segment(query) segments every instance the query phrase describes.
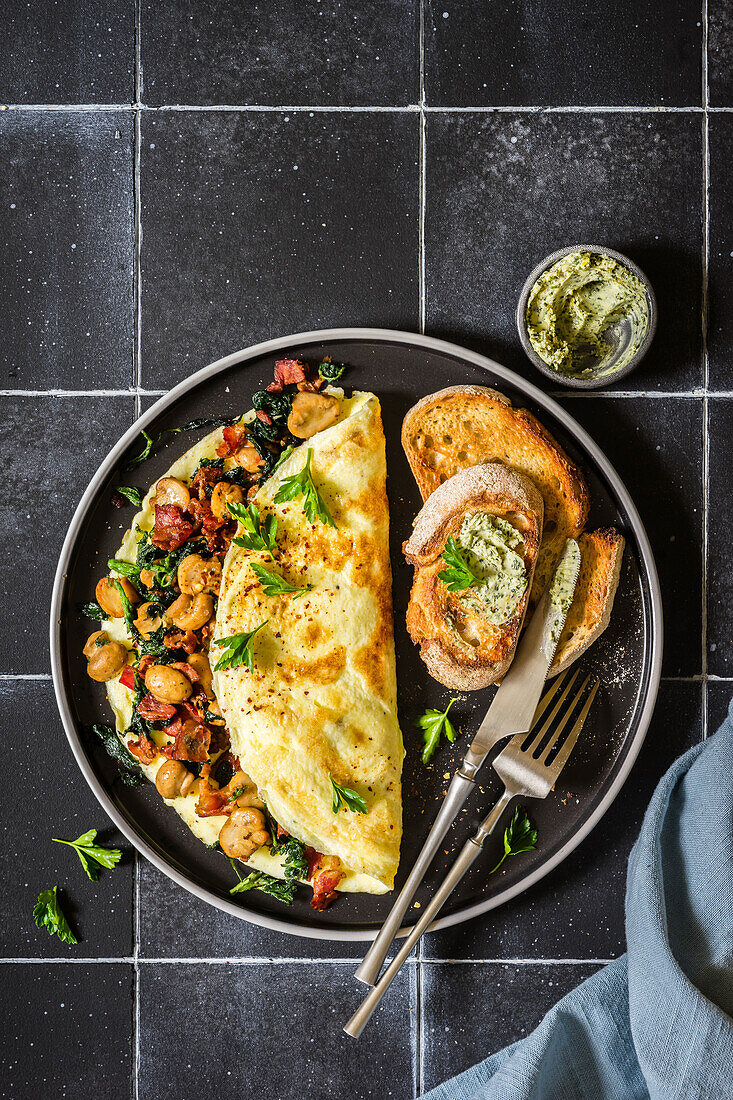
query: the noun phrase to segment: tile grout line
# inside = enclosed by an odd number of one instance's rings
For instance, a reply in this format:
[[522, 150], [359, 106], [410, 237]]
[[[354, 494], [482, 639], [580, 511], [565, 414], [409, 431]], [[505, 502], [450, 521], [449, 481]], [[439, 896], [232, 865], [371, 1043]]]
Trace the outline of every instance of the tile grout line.
[[701, 286], [701, 334], [703, 362], [702, 435], [702, 512], [701, 617], [702, 725], [703, 740], [708, 736], [707, 689], [708, 665], [708, 523], [709, 501], [709, 410], [708, 395], [709, 387], [708, 320], [709, 238], [710, 205], [709, 200], [709, 123], [708, 113], [709, 101], [708, 76], [708, 0], [702, 0], [702, 100], [704, 111], [702, 123], [702, 184], [703, 228]]
[[[630, 399], [681, 399], [698, 398], [733, 399], [733, 390], [705, 390], [701, 388], [692, 390], [668, 391], [611, 391], [596, 390], [584, 392], [570, 390], [556, 391], [547, 391], [546, 395], [555, 401], [559, 398], [584, 399], [607, 398]], [[166, 395], [170, 390], [146, 389], [142, 386], [132, 386], [127, 389], [76, 390], [56, 389], [41, 390], [23, 389], [0, 389], [0, 397], [17, 397], [21, 398], [34, 397], [66, 398], [107, 397], [158, 397]]]
[[642, 104], [636, 105], [577, 105], [567, 104], [545, 105], [437, 105], [421, 107], [421, 103], [401, 105], [354, 105], [298, 104], [273, 105], [263, 104], [170, 104], [150, 105], [139, 100], [127, 103], [81, 104], [37, 104], [5, 103], [0, 105], [0, 112], [62, 113], [161, 112], [229, 113], [246, 112], [273, 113], [284, 112], [313, 113], [408, 113], [419, 114], [423, 110], [428, 113], [474, 113], [479, 114], [504, 113], [527, 114], [558, 113], [577, 113], [582, 114], [605, 113], [660, 114], [689, 113], [696, 114], [733, 112], [733, 106], [706, 106], [694, 105], [671, 106]]
[[[103, 964], [107, 965], [120, 964], [142, 967], [154, 965], [202, 965], [206, 966], [221, 965], [257, 966], [262, 965], [311, 965], [315, 963], [351, 967], [359, 960], [354, 958], [243, 956], [199, 957], [137, 957], [133, 956], [89, 957], [0, 957], [0, 965], [50, 965], [61, 964], [84, 965]], [[614, 959], [593, 957], [553, 958], [423, 958], [423, 965], [481, 965], [522, 966], [575, 965], [606, 965]], [[419, 969], [416, 956], [407, 959], [403, 965]]]

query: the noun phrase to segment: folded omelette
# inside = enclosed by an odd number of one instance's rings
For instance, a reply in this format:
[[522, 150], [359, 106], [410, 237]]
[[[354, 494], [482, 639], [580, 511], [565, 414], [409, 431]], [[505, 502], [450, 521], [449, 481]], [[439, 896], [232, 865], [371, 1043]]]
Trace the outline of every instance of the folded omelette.
[[[217, 725], [203, 767], [170, 741], [177, 719], [147, 723], [149, 752], [140, 751], [143, 737], [135, 736], [135, 712], [148, 714], [139, 672], [149, 673], [152, 658], [140, 660], [145, 647], [119, 612], [102, 621], [101, 639], [86, 643], [85, 654], [101, 659], [94, 646], [117, 642], [128, 653], [122, 675], [104, 680], [120, 741], [131, 748], [147, 778], [163, 793], [162, 770], [175, 760], [191, 771], [182, 791], [165, 800], [206, 845], [216, 845], [237, 806], [260, 806], [273, 832], [242, 863], [271, 877], [293, 879], [277, 840], [288, 835], [303, 843], [313, 877], [313, 863], [324, 856], [340, 869], [333, 881], [338, 891], [382, 893], [394, 886], [401, 838], [401, 768], [404, 752], [397, 716], [386, 488], [385, 444], [378, 399], [370, 393], [355, 393], [350, 399], [331, 389], [340, 399], [338, 421], [292, 450], [259, 489], [251, 502], [260, 518], [275, 517], [276, 531], [271, 550], [249, 550], [232, 542], [224, 557], [221, 586], [212, 598], [216, 617], [195, 635], [205, 663], [220, 664], [229, 639], [259, 628], [251, 643], [252, 671], [245, 665], [214, 670], [208, 702], [193, 676], [193, 695], [174, 710], [190, 726], [198, 706], [203, 723], [219, 708], [230, 743], [225, 753], [216, 747], [222, 740]], [[156, 525], [156, 489], [168, 478], [194, 489], [197, 472], [220, 461], [223, 430], [218, 428], [185, 453], [148, 492], [117, 554], [119, 570], [112, 569], [108, 584], [131, 577], [130, 593], [138, 602], [151, 595], [140, 581], [140, 551]], [[307, 516], [303, 497], [276, 502], [279, 488], [306, 466], [329, 515], [328, 524]], [[223, 755], [235, 761], [236, 771], [225, 789], [212, 778]], [[284, 579], [283, 591], [274, 591], [256, 567], [264, 565]], [[241, 773], [256, 786], [255, 799], [237, 798]], [[190, 676], [186, 652], [181, 650], [172, 666]], [[171, 628], [164, 610], [159, 635]], [[190, 551], [206, 559], [199, 540]]]
[[[343, 419], [294, 450], [254, 497], [261, 514], [277, 517], [276, 567], [294, 587], [313, 587], [301, 598], [267, 596], [253, 574], [252, 564], [268, 565], [268, 554], [232, 545], [226, 557], [212, 653], [217, 654], [216, 640], [260, 628], [253, 639], [253, 671], [243, 666], [214, 673], [214, 688], [231, 736], [232, 747], [277, 821], [291, 834], [321, 852], [338, 856], [347, 869], [363, 876], [359, 888], [376, 892], [392, 887], [398, 865], [401, 834], [401, 766], [404, 753], [397, 715], [386, 487], [385, 443], [377, 397], [363, 392], [344, 402]], [[309, 522], [301, 498], [276, 502], [281, 484], [301, 472], [308, 458], [312, 478], [333, 522]], [[356, 812], [343, 805], [334, 813], [334, 783], [361, 796], [368, 812]]]

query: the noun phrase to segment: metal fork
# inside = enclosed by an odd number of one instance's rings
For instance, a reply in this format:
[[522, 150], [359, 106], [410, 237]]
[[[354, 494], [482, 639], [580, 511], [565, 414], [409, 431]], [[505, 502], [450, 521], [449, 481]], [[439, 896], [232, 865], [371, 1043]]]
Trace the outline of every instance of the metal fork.
[[553, 787], [566, 763], [582, 729], [599, 686], [596, 679], [572, 728], [563, 741], [563, 733], [590, 680], [588, 675], [568, 704], [548, 740], [547, 735], [568, 697], [578, 677], [577, 670], [568, 682], [541, 728], [533, 735], [535, 726], [557, 692], [557, 680], [539, 703], [531, 732], [515, 735], [491, 764], [505, 786], [503, 794], [479, 827], [475, 835], [467, 841], [445, 879], [382, 976], [344, 1028], [345, 1032], [353, 1037], [358, 1037], [415, 944], [420, 938], [479, 854], [486, 839], [493, 831], [510, 801], [513, 797], [545, 798]]

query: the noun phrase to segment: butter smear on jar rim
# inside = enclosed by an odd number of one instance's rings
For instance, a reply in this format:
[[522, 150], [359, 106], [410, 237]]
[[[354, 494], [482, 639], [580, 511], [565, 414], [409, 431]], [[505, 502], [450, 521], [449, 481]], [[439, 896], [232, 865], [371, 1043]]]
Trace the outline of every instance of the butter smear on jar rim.
[[570, 377], [583, 378], [612, 374], [626, 366], [638, 351], [648, 331], [650, 314], [646, 288], [632, 271], [607, 254], [580, 251], [564, 255], [541, 274], [530, 291], [526, 309], [527, 332], [534, 351], [546, 364], [559, 373]]

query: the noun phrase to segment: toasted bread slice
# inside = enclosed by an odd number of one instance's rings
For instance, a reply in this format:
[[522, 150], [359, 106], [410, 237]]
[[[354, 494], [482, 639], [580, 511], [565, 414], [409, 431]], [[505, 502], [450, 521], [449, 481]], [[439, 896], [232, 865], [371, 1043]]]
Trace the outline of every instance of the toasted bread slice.
[[427, 500], [439, 485], [461, 470], [483, 463], [500, 462], [531, 479], [540, 491], [544, 501], [544, 527], [530, 598], [530, 607], [535, 605], [549, 580], [568, 537], [577, 538], [586, 523], [590, 497], [583, 475], [539, 421], [527, 410], [514, 408], [508, 398], [497, 391], [483, 387], [463, 385], [444, 389], [424, 398], [409, 410], [403, 422], [402, 443], [423, 499]]
[[592, 532], [583, 533], [578, 540], [581, 553], [581, 563], [575, 593], [548, 677], [552, 677], [565, 670], [596, 640], [609, 624], [615, 595], [619, 580], [625, 539], [613, 528], [602, 528]]
[[[464, 470], [437, 487], [418, 514], [412, 535], [403, 546], [405, 556], [415, 567], [415, 575], [406, 617], [407, 628], [432, 676], [447, 687], [466, 691], [477, 690], [495, 682], [503, 676], [511, 663], [526, 611], [541, 538], [543, 514], [542, 496], [529, 478], [498, 463], [488, 463]], [[493, 624], [466, 599], [467, 591], [453, 593], [437, 575], [447, 567], [442, 555], [447, 539], [458, 534], [465, 517], [477, 513], [491, 514], [506, 520], [520, 533], [522, 541], [514, 548], [524, 561], [528, 584], [511, 618], [500, 625]]]

